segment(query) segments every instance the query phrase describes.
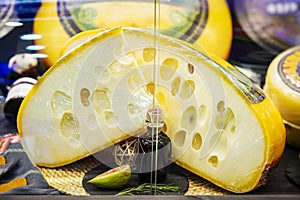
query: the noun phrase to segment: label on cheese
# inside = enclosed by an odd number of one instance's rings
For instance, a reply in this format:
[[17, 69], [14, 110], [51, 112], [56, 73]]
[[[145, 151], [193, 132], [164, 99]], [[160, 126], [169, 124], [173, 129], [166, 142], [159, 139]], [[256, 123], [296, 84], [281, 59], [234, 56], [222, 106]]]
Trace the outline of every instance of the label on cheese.
[[300, 50], [296, 50], [296, 51], [291, 52], [285, 56], [281, 59], [278, 65], [278, 72], [284, 83], [289, 87], [299, 93], [300, 91]]
[[238, 87], [242, 92], [248, 99], [250, 102], [254, 104], [262, 102], [266, 97], [261, 88], [260, 88], [252, 81], [245, 75], [235, 68], [231, 68], [233, 67], [229, 68], [231, 73], [231, 79], [233, 79], [233, 83], [237, 85]]
[[[82, 3], [71, 1], [67, 1], [59, 0], [57, 3], [58, 16], [63, 27], [70, 37], [82, 31], [93, 29], [104, 29], [119, 25], [123, 21], [123, 25], [144, 24], [143, 26], [153, 26], [153, 13], [154, 5], [152, 0], [124, 1], [104, 1], [100, 3], [99, 2], [89, 1]], [[207, 0], [170, 0], [166, 1], [160, 1], [161, 4], [160, 9], [160, 17], [162, 20], [160, 25], [162, 33], [193, 43], [199, 38], [207, 24], [208, 16], [208, 4]], [[139, 17], [141, 12], [143, 13], [143, 17]]]
[[230, 81], [237, 86], [240, 91], [241, 89], [242, 94], [253, 104], [259, 103], [263, 101], [266, 97], [262, 89], [257, 86], [259, 85], [256, 84], [238, 69], [228, 64], [223, 60], [217, 59], [219, 58], [214, 57], [215, 60], [225, 67], [222, 67], [218, 69], [223, 72]]

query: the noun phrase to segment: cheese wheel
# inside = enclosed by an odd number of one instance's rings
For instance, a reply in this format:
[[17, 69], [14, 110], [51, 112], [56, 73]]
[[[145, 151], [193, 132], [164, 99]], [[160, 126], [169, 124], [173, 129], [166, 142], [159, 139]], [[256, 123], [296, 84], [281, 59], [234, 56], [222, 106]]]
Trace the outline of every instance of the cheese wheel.
[[[118, 26], [130, 26], [144, 28], [154, 28], [154, 2], [152, 1], [89, 1], [78, 1], [55, 0], [51, 1], [43, 1], [34, 21], [34, 33], [41, 34], [43, 37], [35, 41], [36, 44], [45, 46], [47, 47], [39, 52], [48, 56], [44, 61], [49, 67], [57, 61], [61, 54], [62, 49], [69, 38], [83, 31], [94, 29], [102, 29], [112, 28]], [[225, 0], [199, 0], [195, 1], [185, 0], [172, 0], [165, 2], [161, 0], [160, 11], [160, 28], [163, 33], [188, 42], [200, 44], [208, 51], [223, 58], [227, 57], [230, 51], [232, 39], [232, 23], [229, 9]]]
[[239, 193], [250, 191], [267, 181], [268, 173], [280, 160], [285, 146], [285, 129], [279, 112], [272, 102], [258, 86], [234, 67], [222, 59], [204, 52], [199, 46], [191, 45], [167, 36], [160, 35], [160, 48], [153, 47], [154, 33], [145, 29], [119, 27], [104, 31], [74, 49], [62, 58], [41, 77], [22, 103], [18, 116], [17, 123], [23, 147], [34, 164], [43, 166], [56, 167], [68, 164], [102, 150], [136, 134], [144, 125], [146, 110], [150, 107], [158, 105], [163, 109], [166, 133], [172, 141], [172, 160], [183, 167], [227, 190]]
[[286, 142], [290, 145], [296, 148], [300, 149], [300, 127], [290, 124], [286, 122], [285, 121], [286, 129], [286, 133], [287, 137]]
[[284, 51], [274, 58], [269, 67], [267, 72], [265, 85], [264, 88], [266, 92], [270, 97], [279, 110], [288, 127], [287, 132], [287, 142], [292, 145], [300, 148], [300, 112], [299, 114], [300, 106], [300, 78], [299, 74], [300, 50], [300, 46], [296, 46]]

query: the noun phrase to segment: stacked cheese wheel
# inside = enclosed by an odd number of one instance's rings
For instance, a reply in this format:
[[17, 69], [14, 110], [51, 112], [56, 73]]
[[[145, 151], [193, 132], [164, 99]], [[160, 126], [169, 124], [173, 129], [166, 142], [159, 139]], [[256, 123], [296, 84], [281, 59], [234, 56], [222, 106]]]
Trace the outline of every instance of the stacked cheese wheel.
[[165, 132], [172, 141], [172, 148], [174, 162], [225, 189], [239, 193], [251, 191], [266, 181], [268, 171], [278, 164], [283, 152], [285, 141], [285, 130], [280, 114], [269, 98], [264, 95], [263, 91], [237, 69], [220, 58], [207, 54], [197, 46], [192, 46], [167, 36], [161, 35], [159, 48], [153, 47], [154, 33], [144, 29], [119, 27], [101, 32], [68, 53], [46, 72], [23, 101], [18, 117], [18, 127], [24, 148], [34, 164], [50, 167], [56, 167], [70, 163], [104, 149], [135, 134], [144, 125], [146, 109], [158, 104], [165, 114]]
[[287, 126], [287, 142], [292, 145], [296, 147], [300, 148], [300, 112], [299, 114], [300, 106], [300, 46], [296, 46], [286, 50], [277, 56], [271, 63], [268, 69], [266, 79], [265, 90], [278, 108]]
[[[50, 66], [55, 63], [61, 54], [61, 49], [65, 46], [65, 42], [71, 37], [83, 31], [95, 29], [104, 29], [120, 26], [129, 26], [143, 28], [154, 28], [154, 1], [145, 1], [141, 0], [135, 1], [77, 1], [55, 0], [51, 1], [43, 1], [34, 21], [34, 32], [43, 36], [34, 43], [47, 47], [39, 52], [48, 55], [44, 62]], [[195, 1], [185, 0], [171, 0], [167, 1], [161, 1], [160, 10], [160, 20], [159, 24], [162, 32], [173, 37], [181, 39], [191, 43], [196, 43], [200, 44], [208, 51], [223, 58], [227, 57], [230, 51], [232, 39], [232, 23], [229, 9], [225, 0], [199, 0]]]

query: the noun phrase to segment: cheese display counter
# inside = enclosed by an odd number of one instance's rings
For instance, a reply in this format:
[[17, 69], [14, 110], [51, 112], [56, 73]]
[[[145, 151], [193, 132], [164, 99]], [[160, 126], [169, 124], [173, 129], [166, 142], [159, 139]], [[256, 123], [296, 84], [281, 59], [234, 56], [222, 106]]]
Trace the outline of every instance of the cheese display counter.
[[[300, 161], [298, 101], [299, 76], [298, 39], [295, 34], [288, 34], [287, 27], [275, 22], [284, 17], [292, 24], [298, 25], [295, 16], [299, 5], [297, 1], [262, 1], [258, 4], [251, 1], [197, 0], [141, 1], [103, 1], [91, 0], [82, 2], [70, 0], [6, 1], [1, 2], [0, 47], [4, 53], [0, 55], [1, 62], [0, 169], [0, 191], [4, 198], [85, 198], [175, 198], [184, 199], [253, 198], [258, 199], [275, 198], [300, 198]], [[264, 32], [271, 37], [255, 37], [257, 30], [251, 32], [252, 26], [245, 23], [255, 23], [256, 11], [253, 7], [260, 8], [260, 13], [273, 27]]]

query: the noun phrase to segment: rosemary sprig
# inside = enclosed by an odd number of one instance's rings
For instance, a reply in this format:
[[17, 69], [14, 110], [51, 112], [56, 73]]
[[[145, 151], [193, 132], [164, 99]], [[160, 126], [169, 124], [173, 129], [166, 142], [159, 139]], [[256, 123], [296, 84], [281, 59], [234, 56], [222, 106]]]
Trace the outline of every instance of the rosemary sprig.
[[181, 187], [173, 185], [158, 184], [154, 185], [149, 183], [145, 183], [135, 187], [133, 187], [125, 189], [121, 191], [117, 194], [114, 196], [129, 195], [147, 194], [151, 194], [155, 191], [162, 194], [165, 194], [165, 192], [179, 192]]

